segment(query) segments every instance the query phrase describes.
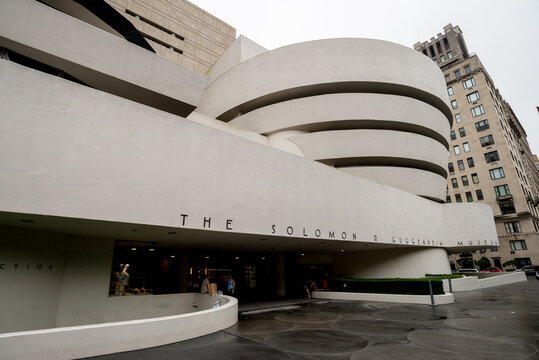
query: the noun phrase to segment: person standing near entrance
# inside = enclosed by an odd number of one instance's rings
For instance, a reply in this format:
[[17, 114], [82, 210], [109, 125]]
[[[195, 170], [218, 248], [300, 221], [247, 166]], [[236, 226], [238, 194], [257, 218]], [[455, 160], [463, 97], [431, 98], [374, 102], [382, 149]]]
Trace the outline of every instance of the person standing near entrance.
[[201, 284], [201, 291], [199, 291], [203, 294], [208, 294], [209, 292], [209, 277], [207, 276], [206, 275]]
[[228, 275], [227, 278], [227, 286], [226, 291], [227, 289], [227, 295], [233, 296], [235, 291], [235, 282], [231, 275]]

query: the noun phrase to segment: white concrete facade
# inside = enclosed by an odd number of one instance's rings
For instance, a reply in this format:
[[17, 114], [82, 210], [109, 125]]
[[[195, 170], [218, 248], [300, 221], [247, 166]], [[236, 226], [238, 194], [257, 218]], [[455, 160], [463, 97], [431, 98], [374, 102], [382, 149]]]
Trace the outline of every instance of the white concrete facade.
[[[241, 37], [215, 68], [215, 75], [204, 76], [146, 52], [140, 57], [159, 75], [150, 82], [136, 65], [126, 66], [124, 50], [136, 58], [139, 54], [136, 46], [32, 0], [0, 1], [0, 46], [14, 52], [25, 50], [25, 55], [54, 68], [66, 64], [78, 74], [100, 74], [90, 88], [5, 59], [0, 60], [0, 223], [3, 236], [0, 242], [0, 282], [9, 284], [9, 291], [0, 295], [0, 310], [5, 318], [0, 331], [5, 332], [91, 324], [125, 320], [108, 294], [115, 241], [149, 241], [183, 249], [194, 249], [201, 244], [216, 251], [232, 251], [241, 246], [252, 252], [271, 251], [285, 264], [280, 254], [299, 253], [320, 254], [334, 265], [335, 275], [366, 277], [415, 277], [450, 271], [446, 252], [498, 245], [490, 208], [480, 204], [443, 204], [450, 111], [444, 80], [438, 68], [422, 55], [399, 45], [367, 39], [340, 39], [309, 42], [267, 51]], [[172, 297], [162, 301], [127, 297], [120, 301], [130, 316], [163, 316], [157, 312], [140, 313], [140, 303], [185, 312], [172, 306]], [[31, 12], [37, 29], [41, 29], [39, 42], [20, 29], [23, 12]], [[82, 46], [74, 39], [56, 33], [55, 23], [67, 32], [88, 36], [88, 58], [78, 58]], [[175, 97], [190, 115], [181, 116], [161, 101]], [[94, 43], [112, 52], [101, 60], [91, 52]], [[120, 78], [124, 87], [117, 91], [111, 86]], [[148, 87], [154, 99], [140, 99]], [[33, 316], [16, 317], [31, 307]], [[280, 295], [285, 289], [282, 283], [276, 286]], [[278, 278], [287, 278], [280, 268]]]

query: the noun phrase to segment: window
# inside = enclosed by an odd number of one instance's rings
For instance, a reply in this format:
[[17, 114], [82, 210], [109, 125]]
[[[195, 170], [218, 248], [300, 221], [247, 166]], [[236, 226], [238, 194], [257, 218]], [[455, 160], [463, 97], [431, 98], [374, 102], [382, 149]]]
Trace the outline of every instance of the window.
[[464, 170], [465, 168], [462, 160], [458, 160], [457, 162], [459, 170]]
[[473, 202], [473, 197], [471, 192], [467, 192], [465, 193], [467, 201], [468, 202]]
[[448, 163], [448, 168], [449, 172], [452, 172], [450, 173], [454, 172], [454, 168], [453, 163]]
[[480, 142], [482, 147], [493, 145], [495, 143], [492, 135], [488, 135], [480, 138]]
[[475, 92], [468, 94], [467, 97], [468, 103], [471, 103], [479, 100], [480, 98], [478, 91], [475, 91]]
[[510, 201], [506, 201], [502, 202], [499, 203], [499, 207], [502, 215], [516, 213], [516, 212], [513, 201], [511, 199]]
[[503, 178], [505, 177], [502, 166], [501, 168], [497, 168], [489, 170], [490, 176], [492, 180], [496, 179]]
[[475, 184], [479, 183], [479, 179], [477, 173], [472, 173], [471, 176], [472, 178], [472, 182]]
[[472, 108], [471, 111], [473, 117], [476, 117], [484, 114], [485, 113], [484, 109], [482, 105], [478, 105], [478, 106]]
[[451, 203], [452, 201], [451, 202], [451, 198], [448, 194], [446, 197], [446, 203]]
[[489, 129], [489, 124], [487, 119], [480, 121], [475, 123], [476, 130], [479, 132], [484, 130]]
[[441, 63], [444, 63], [445, 61], [445, 57], [442, 55], [440, 58]]
[[455, 78], [460, 78], [461, 75], [459, 70], [455, 70], [457, 71], [454, 71]]
[[466, 80], [462, 82], [464, 89], [468, 89], [471, 88], [475, 85], [475, 81], [473, 77], [470, 77], [472, 78]]
[[473, 157], [468, 157], [470, 158], [467, 158], [468, 167], [470, 168], [474, 167], [474, 164]]
[[463, 143], [463, 148], [465, 152], [469, 152], [470, 150], [470, 148], [468, 142], [464, 142], [466, 143]]
[[464, 186], [468, 186], [469, 184], [467, 176], [462, 176], [461, 178], [463, 185]]
[[493, 151], [484, 154], [486, 162], [489, 163], [494, 162], [499, 160], [499, 156], [497, 151]]
[[458, 107], [457, 101], [456, 100], [452, 100], [451, 103], [453, 109], [457, 109]]
[[510, 241], [511, 250], [515, 251], [518, 250], [527, 250], [525, 240], [512, 240], [514, 241]]
[[505, 184], [503, 185], [495, 186], [494, 189], [497, 197], [503, 197], [511, 194], [509, 188], [507, 184]]
[[462, 203], [462, 199], [460, 194], [455, 194], [455, 199], [457, 203]]
[[462, 127], [458, 129], [459, 133], [461, 137], [465, 137], [466, 135], [465, 129]]
[[448, 59], [452, 59], [452, 52], [448, 52], [447, 55]]
[[459, 114], [455, 114], [455, 117], [456, 123], [461, 123], [462, 121], [460, 113]]
[[452, 87], [448, 87], [447, 89], [449, 97], [450, 95], [451, 97], [454, 93]]
[[456, 135], [454, 130], [451, 130], [450, 132], [450, 136], [451, 140], [456, 140]]
[[476, 192], [476, 196], [478, 200], [484, 200], [483, 194], [481, 189], [479, 189], [474, 192]]
[[451, 180], [453, 189], [454, 188], [458, 188], [459, 187], [458, 182], [456, 178], [452, 178]]
[[460, 149], [458, 145], [454, 145], [456, 146], [453, 146], [453, 148], [455, 155], [459, 155], [460, 153]]
[[516, 222], [508, 222], [504, 223], [506, 231], [508, 234], [515, 233], [521, 233], [522, 231], [519, 221], [514, 221]]
[[471, 71], [471, 69], [469, 65], [466, 65], [464, 68], [466, 74], [469, 74]]
[[490, 250], [492, 252], [498, 252], [498, 247], [491, 247]]

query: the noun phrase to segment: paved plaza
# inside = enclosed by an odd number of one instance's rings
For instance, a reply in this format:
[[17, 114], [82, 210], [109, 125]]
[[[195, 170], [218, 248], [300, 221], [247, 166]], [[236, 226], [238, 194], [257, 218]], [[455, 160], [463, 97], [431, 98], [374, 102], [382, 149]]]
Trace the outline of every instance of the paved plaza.
[[101, 356], [91, 359], [112, 360], [156, 360], [245, 359], [268, 360], [332, 359], [336, 360], [391, 359], [468, 359], [473, 360], [486, 359], [539, 359], [539, 282], [529, 277], [529, 281], [475, 291], [455, 293], [456, 303], [433, 307], [422, 305], [407, 305], [371, 302], [334, 301], [306, 303], [297, 305], [285, 304], [281, 308], [270, 311], [255, 311], [240, 307], [240, 321], [232, 327], [214, 334], [186, 341], [148, 349]]

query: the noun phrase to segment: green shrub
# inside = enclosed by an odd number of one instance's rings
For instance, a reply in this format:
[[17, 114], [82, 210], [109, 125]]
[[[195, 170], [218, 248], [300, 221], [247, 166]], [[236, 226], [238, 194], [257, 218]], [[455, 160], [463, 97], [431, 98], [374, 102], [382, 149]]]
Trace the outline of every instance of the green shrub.
[[401, 279], [398, 278], [394, 279], [333, 279], [328, 282], [328, 288], [333, 291], [348, 292], [373, 293], [392, 294], [425, 295], [430, 295], [428, 280], [431, 280], [433, 293], [435, 295], [444, 294], [443, 287], [443, 283], [441, 279], [428, 279], [424, 278], [412, 279]]

